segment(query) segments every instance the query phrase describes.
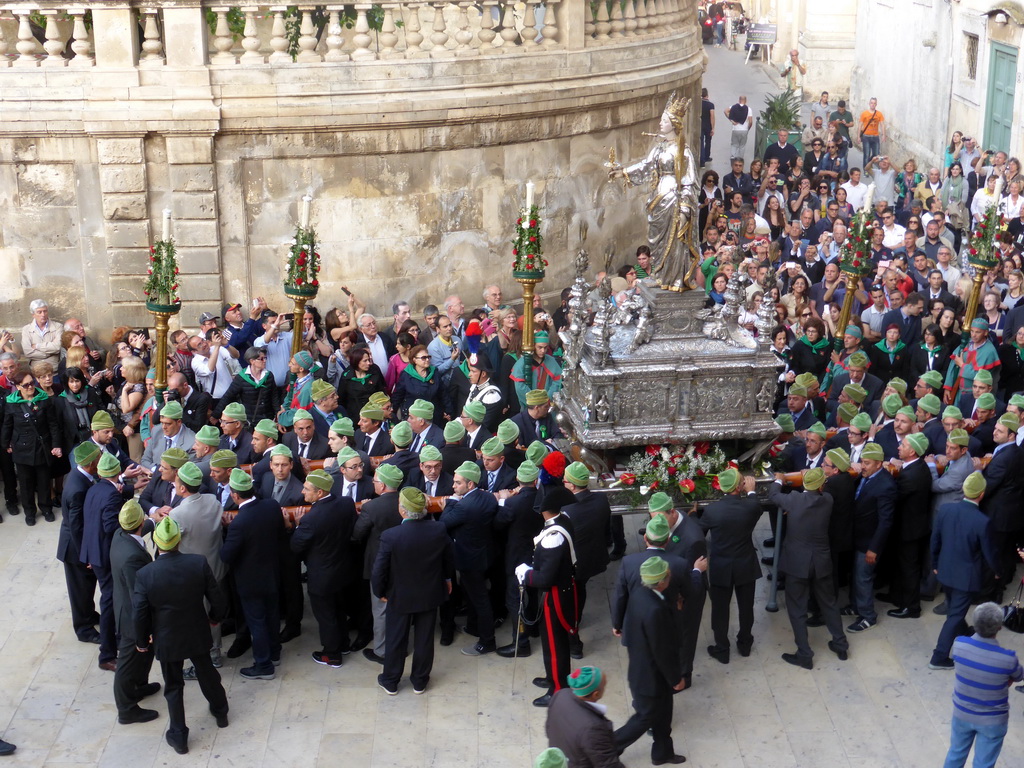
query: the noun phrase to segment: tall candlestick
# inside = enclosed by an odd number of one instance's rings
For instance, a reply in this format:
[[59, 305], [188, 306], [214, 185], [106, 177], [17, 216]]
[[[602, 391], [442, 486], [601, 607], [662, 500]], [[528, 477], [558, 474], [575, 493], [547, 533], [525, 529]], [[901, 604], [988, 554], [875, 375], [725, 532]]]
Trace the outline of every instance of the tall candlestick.
[[531, 180], [526, 183], [526, 210], [528, 214], [532, 211], [533, 204], [534, 188], [534, 184]]
[[167, 241], [170, 239], [170, 235], [171, 209], [168, 208], [163, 210], [162, 237], [162, 241]]
[[304, 229], [308, 229], [309, 225], [310, 213], [311, 196], [307, 195], [302, 197], [301, 213], [300, 218], [300, 226]]

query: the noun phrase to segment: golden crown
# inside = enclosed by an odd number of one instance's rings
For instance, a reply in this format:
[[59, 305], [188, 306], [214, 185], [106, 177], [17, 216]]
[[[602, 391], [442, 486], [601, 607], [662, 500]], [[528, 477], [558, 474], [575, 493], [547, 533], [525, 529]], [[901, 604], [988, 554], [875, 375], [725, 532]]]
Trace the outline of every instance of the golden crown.
[[684, 121], [685, 115], [689, 108], [691, 100], [687, 97], [677, 97], [677, 92], [673, 91], [668, 100], [665, 108], [664, 113], [668, 115], [673, 123], [677, 125], [682, 125]]

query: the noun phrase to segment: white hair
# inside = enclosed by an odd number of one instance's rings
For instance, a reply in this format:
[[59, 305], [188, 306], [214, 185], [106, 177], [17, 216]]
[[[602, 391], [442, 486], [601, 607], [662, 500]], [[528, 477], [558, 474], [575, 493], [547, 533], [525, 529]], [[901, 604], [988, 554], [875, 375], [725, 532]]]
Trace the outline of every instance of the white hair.
[[48, 308], [48, 304], [45, 300], [39, 299], [35, 299], [30, 304], [30, 311], [34, 313], [37, 310], [41, 308]]

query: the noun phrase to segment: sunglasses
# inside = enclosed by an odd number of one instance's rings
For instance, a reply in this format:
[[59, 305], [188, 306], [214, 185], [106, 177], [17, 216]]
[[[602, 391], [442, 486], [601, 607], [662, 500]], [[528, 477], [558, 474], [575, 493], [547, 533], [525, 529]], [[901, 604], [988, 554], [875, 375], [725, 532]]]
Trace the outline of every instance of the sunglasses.
[[804, 313], [799, 316], [802, 318], [811, 317], [812, 315], [812, 313], [808, 312], [809, 313]]

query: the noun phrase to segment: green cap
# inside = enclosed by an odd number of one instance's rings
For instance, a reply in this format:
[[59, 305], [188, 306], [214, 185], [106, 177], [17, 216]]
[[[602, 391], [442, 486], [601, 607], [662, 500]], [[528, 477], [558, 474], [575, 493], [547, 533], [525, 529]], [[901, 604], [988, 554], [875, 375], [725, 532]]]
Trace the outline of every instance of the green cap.
[[913, 422], [916, 421], [916, 413], [913, 408], [908, 405], [902, 407], [898, 409], [895, 415], [902, 415], [908, 418]]
[[859, 339], [863, 339], [863, 332], [861, 328], [856, 325], [850, 324], [845, 328], [844, 334], [853, 336]]
[[964, 429], [958, 428], [952, 430], [947, 437], [947, 441], [962, 447], [968, 447], [970, 440], [970, 434]]
[[466, 430], [460, 421], [454, 420], [447, 423], [443, 429], [443, 433], [446, 443], [458, 443], [466, 436]]
[[804, 397], [804, 398], [808, 397], [808, 392], [805, 386], [795, 383], [790, 387], [788, 394], [794, 396]]
[[826, 478], [823, 469], [819, 467], [816, 467], [806, 471], [803, 477], [803, 487], [809, 491], [815, 491], [820, 489], [823, 485]]
[[942, 417], [943, 419], [950, 418], [954, 418], [960, 420], [964, 419], [960, 408], [954, 405], [950, 405], [943, 410]]
[[669, 538], [670, 532], [670, 527], [664, 514], [658, 513], [647, 523], [645, 531], [645, 536], [649, 542], [660, 543], [664, 542]]
[[412, 487], [406, 487], [399, 492], [399, 505], [408, 512], [415, 513], [419, 513], [424, 511], [426, 506], [426, 498], [423, 492], [416, 488]]
[[567, 768], [568, 763], [565, 754], [561, 749], [555, 747], [551, 747], [542, 751], [535, 760], [533, 768]]
[[846, 402], [839, 405], [837, 409], [837, 413], [838, 417], [848, 424], [852, 421], [852, 419], [860, 412], [856, 404], [852, 402]]
[[481, 473], [480, 467], [473, 462], [465, 461], [455, 470], [455, 474], [461, 476], [464, 480], [479, 484]]
[[210, 462], [210, 467], [217, 468], [233, 468], [238, 466], [237, 454], [229, 449], [222, 449], [213, 453]]
[[865, 433], [870, 430], [872, 423], [868, 414], [861, 412], [856, 415], [850, 422], [850, 426], [854, 427], [860, 431]]
[[508, 419], [506, 419], [499, 424], [496, 435], [504, 445], [514, 444], [518, 439], [520, 435], [520, 429], [516, 423]]
[[645, 585], [652, 586], [661, 582], [669, 572], [669, 565], [663, 558], [656, 556], [647, 559], [641, 566], [640, 569], [641, 580]]
[[536, 331], [534, 335], [534, 344], [545, 343], [549, 343], [550, 339], [548, 331]]
[[186, 463], [189, 459], [187, 452], [180, 448], [175, 446], [164, 451], [160, 459], [165, 462], [172, 468], [177, 469]]
[[337, 458], [339, 466], [342, 466], [353, 459], [359, 458], [359, 455], [352, 447], [346, 446], [338, 453]]
[[854, 382], [843, 387], [842, 392], [852, 401], [859, 405], [863, 403], [868, 395], [867, 390], [861, 385]]
[[222, 415], [234, 420], [242, 422], [247, 422], [247, 414], [243, 405], [239, 402], [231, 402], [225, 406], [222, 412]]
[[492, 437], [483, 443], [480, 449], [483, 456], [493, 457], [503, 455], [505, 447], [501, 440], [497, 437]]
[[243, 470], [237, 467], [231, 470], [228, 484], [231, 489], [237, 491], [242, 492], [251, 490], [253, 486], [253, 481], [251, 476]]
[[422, 463], [426, 462], [441, 461], [443, 460], [443, 456], [441, 452], [437, 447], [430, 444], [426, 444], [421, 449], [419, 453], [420, 461]]
[[174, 549], [179, 543], [181, 538], [181, 534], [179, 526], [171, 517], [167, 516], [156, 526], [152, 536], [154, 542], [159, 549], [163, 551], [168, 551]]
[[112, 429], [114, 426], [112, 418], [108, 412], [104, 410], [100, 410], [95, 413], [91, 420], [91, 430], [95, 431], [103, 429]]
[[482, 423], [486, 414], [486, 406], [480, 401], [466, 402], [462, 410], [462, 415], [471, 419], [478, 424]]
[[392, 429], [389, 436], [393, 444], [398, 448], [406, 448], [413, 443], [414, 436], [413, 431], [410, 425], [406, 420], [395, 425]]
[[531, 407], [546, 404], [550, 402], [550, 398], [545, 389], [535, 389], [527, 392], [525, 399], [527, 407]]
[[181, 420], [183, 416], [183, 410], [179, 401], [169, 401], [164, 404], [160, 410], [160, 415], [169, 419], [176, 420]]
[[145, 517], [144, 511], [138, 501], [134, 499], [128, 499], [122, 506], [119, 512], [118, 521], [121, 528], [127, 531], [135, 531], [142, 523]]
[[975, 318], [971, 323], [970, 327], [973, 329], [989, 330], [989, 324], [986, 319], [982, 318]]
[[1020, 425], [1020, 421], [1016, 415], [1011, 413], [1005, 413], [998, 419], [998, 423], [1008, 429], [1012, 433], [1018, 432]]
[[820, 421], [817, 421], [808, 427], [807, 431], [816, 435], [824, 439], [827, 435], [827, 432], [824, 426]]
[[305, 408], [300, 408], [295, 410], [292, 414], [292, 418], [293, 424], [301, 420], [306, 420], [313, 421], [312, 416]]
[[374, 393], [369, 397], [368, 402], [379, 407], [383, 408], [383, 406], [390, 403], [390, 398], [384, 391], [379, 391]]
[[336, 418], [329, 428], [331, 432], [341, 436], [353, 437], [355, 433], [354, 425], [351, 419], [347, 417], [339, 417], [341, 418]]
[[653, 494], [648, 502], [648, 509], [650, 513], [658, 513], [667, 512], [673, 509], [674, 505], [671, 498], [665, 493], [660, 491]]
[[905, 396], [907, 391], [907, 385], [906, 381], [899, 377], [894, 377], [888, 382], [888, 386]]
[[940, 389], [943, 385], [943, 380], [941, 375], [938, 371], [930, 370], [920, 376], [920, 380], [924, 382], [928, 386], [933, 389]]
[[117, 476], [121, 471], [121, 465], [117, 458], [107, 452], [103, 452], [98, 464], [98, 474], [102, 477], [108, 478]]
[[935, 394], [930, 393], [919, 399], [918, 404], [919, 408], [929, 414], [936, 415], [941, 411], [942, 407], [941, 402]]
[[382, 422], [385, 418], [384, 412], [380, 408], [370, 404], [367, 404], [360, 410], [359, 415], [360, 417], [379, 422]]
[[315, 379], [311, 386], [311, 395], [314, 402], [319, 401], [333, 394], [337, 394], [337, 392], [331, 384], [321, 379]]
[[75, 462], [78, 466], [86, 466], [91, 463], [99, 457], [101, 450], [100, 446], [90, 440], [82, 443], [74, 448], [73, 455]]
[[993, 378], [991, 372], [986, 369], [980, 369], [975, 372], [974, 380], [972, 381], [991, 386], [993, 383]]
[[191, 487], [197, 487], [201, 485], [203, 481], [203, 474], [199, 467], [194, 462], [187, 462], [179, 468], [177, 472], [177, 478], [185, 485]]
[[1019, 408], [1024, 409], [1024, 395], [1018, 393], [1011, 396], [1008, 405], [1010, 405]]
[[844, 472], [848, 471], [851, 465], [850, 455], [844, 449], [837, 448], [826, 451], [826, 455], [838, 471]]
[[531, 484], [535, 482], [539, 476], [539, 469], [537, 465], [529, 461], [524, 461], [517, 470], [516, 476], [519, 483], [526, 484]]
[[303, 370], [308, 371], [312, 370], [313, 364], [313, 359], [309, 352], [301, 350], [293, 356], [293, 359]]
[[602, 678], [602, 673], [599, 668], [592, 666], [585, 666], [577, 669], [568, 675], [567, 681], [570, 688], [577, 697], [586, 697], [599, 689]]
[[973, 471], [963, 482], [962, 488], [965, 498], [972, 499], [978, 498], [985, 490], [987, 483], [984, 476], [981, 472]]
[[882, 402], [882, 408], [885, 414], [890, 417], [893, 417], [903, 405], [902, 399], [899, 395], [892, 393], [884, 398]]
[[428, 401], [421, 399], [416, 399], [408, 410], [410, 416], [415, 416], [423, 419], [429, 421], [434, 418], [434, 404]]
[[382, 464], [378, 466], [375, 475], [375, 479], [383, 484], [388, 488], [393, 490], [398, 488], [402, 483], [404, 476], [402, 470], [398, 467], [392, 464]]
[[795, 376], [795, 383], [806, 388], [809, 392], [813, 386], [818, 385], [818, 381], [812, 372], [805, 372]]
[[928, 438], [922, 433], [913, 433], [904, 437], [904, 441], [911, 447], [918, 456], [923, 456], [926, 452], [928, 448]]
[[[218, 447], [221, 436], [218, 428], [211, 425], [204, 425], [196, 434], [196, 441], [211, 447]], [[276, 438], [277, 430], [273, 422], [270, 422], [274, 429], [274, 435]]]
[[306, 481], [318, 489], [324, 491], [330, 491], [333, 486], [333, 478], [325, 471], [320, 469], [309, 472], [306, 477]]
[[287, 445], [279, 444], [273, 447], [270, 451], [271, 458], [278, 456], [283, 456], [289, 459], [293, 459], [294, 456], [292, 450]]
[[590, 477], [590, 470], [586, 465], [579, 461], [575, 461], [566, 467], [564, 473], [564, 478], [575, 485], [580, 487], [584, 487], [588, 486]]
[[534, 440], [527, 448], [525, 453], [528, 460], [539, 466], [540, 466], [547, 455], [549, 451], [546, 445], [538, 440]]
[[868, 367], [869, 361], [867, 354], [862, 351], [858, 351], [851, 354], [847, 359], [847, 368], [854, 367], [852, 368], [864, 369]]
[[992, 410], [996, 409], [996, 399], [994, 394], [990, 392], [986, 392], [978, 397], [975, 402], [975, 407], [979, 409]]
[[795, 430], [795, 423], [791, 414], [783, 413], [775, 418], [775, 422], [783, 434], [792, 434]]
[[869, 442], [864, 447], [861, 454], [861, 458], [879, 461], [884, 461], [884, 451], [881, 445], [873, 442]]
[[725, 493], [730, 493], [736, 489], [739, 484], [740, 478], [740, 473], [735, 469], [730, 467], [719, 473], [718, 477], [720, 489]]
[[265, 437], [276, 439], [278, 438], [279, 434], [277, 426], [273, 420], [269, 419], [261, 419], [255, 426], [253, 431]]

